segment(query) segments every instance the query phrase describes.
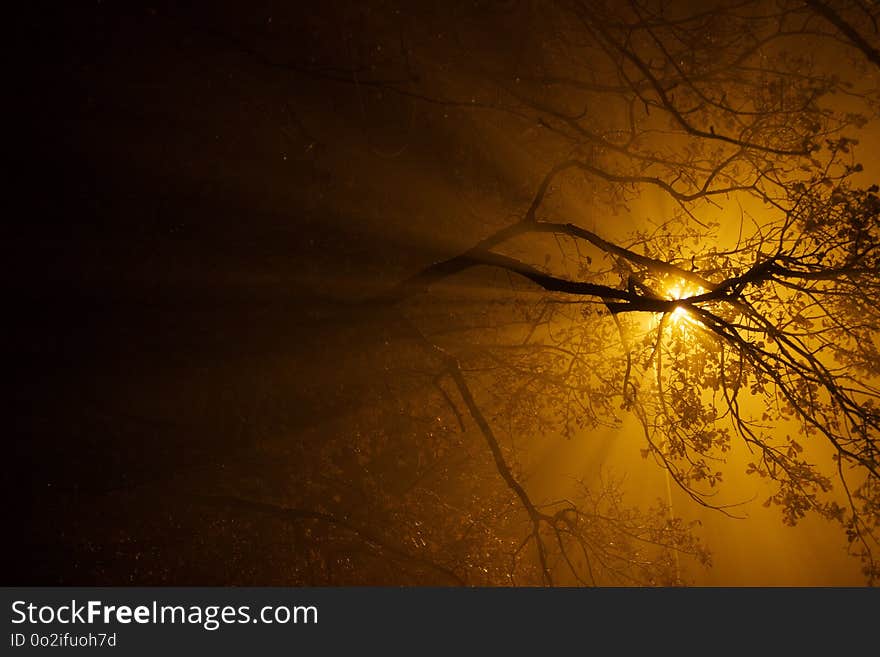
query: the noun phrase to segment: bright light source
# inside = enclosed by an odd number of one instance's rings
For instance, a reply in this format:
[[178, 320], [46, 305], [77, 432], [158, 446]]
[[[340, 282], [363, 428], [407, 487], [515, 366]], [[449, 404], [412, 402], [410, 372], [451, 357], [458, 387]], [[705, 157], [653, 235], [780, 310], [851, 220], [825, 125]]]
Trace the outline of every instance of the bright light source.
[[[683, 280], [678, 283], [667, 288], [667, 294], [672, 299], [685, 299], [701, 293], [703, 289], [691, 289]], [[696, 321], [690, 312], [683, 306], [677, 306], [671, 313], [669, 317], [670, 321], [675, 325], [679, 325], [683, 322], [691, 323], [695, 323]]]
[[679, 307], [681, 306], [675, 308], [671, 314], [671, 319], [673, 323], [677, 323], [683, 320], [689, 320], [690, 316], [687, 310], [683, 307]]

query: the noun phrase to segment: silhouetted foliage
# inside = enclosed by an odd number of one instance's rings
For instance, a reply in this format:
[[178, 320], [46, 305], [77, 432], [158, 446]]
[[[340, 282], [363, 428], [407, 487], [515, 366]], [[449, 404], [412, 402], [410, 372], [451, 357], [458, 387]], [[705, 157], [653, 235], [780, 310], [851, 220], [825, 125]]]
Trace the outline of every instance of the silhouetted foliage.
[[[778, 488], [766, 503], [779, 505], [787, 525], [812, 512], [841, 523], [870, 583], [880, 574], [872, 553], [878, 540], [878, 424], [880, 227], [877, 188], [859, 189], [850, 179], [863, 168], [852, 159], [853, 138], [845, 136], [846, 128], [865, 125], [866, 116], [835, 110], [826, 97], [839, 91], [857, 95], [867, 113], [877, 111], [872, 90], [853, 91], [853, 81], [825, 73], [811, 53], [786, 48], [786, 38], [824, 36], [839, 58], [851, 47], [874, 62], [875, 51], [851, 33], [827, 5], [737, 3], [694, 12], [685, 7], [564, 2], [530, 16], [528, 40], [514, 63], [479, 57], [495, 110], [532, 118], [560, 159], [550, 167], [518, 221], [499, 229], [463, 253], [425, 268], [380, 300], [399, 304], [474, 266], [494, 267], [530, 281], [531, 289], [514, 285], [520, 328], [505, 328], [487, 307], [478, 314], [484, 328], [464, 326], [454, 338], [427, 322], [422, 328], [426, 346], [439, 352], [458, 395], [456, 414], [470, 416], [485, 435], [500, 474], [528, 513], [545, 583], [553, 580], [545, 552], [576, 507], [555, 516], [539, 511], [513, 473], [492, 426], [503, 426], [511, 438], [551, 432], [570, 434], [616, 420], [619, 409], [635, 413], [644, 429], [645, 449], [697, 503], [711, 506], [709, 494], [724, 481], [724, 458], [732, 440], [742, 440], [756, 456], [747, 471], [773, 480]], [[589, 229], [572, 216], [570, 199], [581, 193], [608, 209], [636, 200], [646, 187], [657, 187], [679, 207], [661, 223], [621, 238]], [[721, 224], [732, 222], [730, 208], [736, 209], [736, 238], [725, 243]], [[579, 582], [584, 578], [561, 542], [560, 555]], [[839, 11], [870, 13], [872, 8], [852, 4]], [[471, 384], [485, 389], [485, 400], [468, 391]], [[816, 442], [830, 447], [830, 459], [815, 448]]]

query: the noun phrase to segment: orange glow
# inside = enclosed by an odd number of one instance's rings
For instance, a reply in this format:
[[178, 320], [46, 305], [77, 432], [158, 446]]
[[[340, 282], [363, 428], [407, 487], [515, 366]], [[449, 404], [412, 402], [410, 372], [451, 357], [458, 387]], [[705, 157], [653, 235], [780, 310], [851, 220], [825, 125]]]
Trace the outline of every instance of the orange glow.
[[[669, 298], [674, 300], [681, 299], [687, 299], [695, 295], [701, 294], [705, 291], [697, 286], [689, 285], [686, 281], [680, 280], [666, 288], [666, 293]], [[681, 326], [687, 324], [698, 324], [700, 323], [686, 307], [682, 306], [677, 306], [669, 315], [669, 320], [673, 326]]]

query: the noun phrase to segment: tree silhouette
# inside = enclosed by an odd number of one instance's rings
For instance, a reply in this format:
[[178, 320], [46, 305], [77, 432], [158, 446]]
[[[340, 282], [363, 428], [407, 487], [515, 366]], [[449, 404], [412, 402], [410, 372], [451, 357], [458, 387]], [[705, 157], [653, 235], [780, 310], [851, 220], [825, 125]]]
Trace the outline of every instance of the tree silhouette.
[[[575, 503], [549, 513], [534, 502], [514, 473], [484, 404], [517, 435], [558, 430], [566, 434], [612, 420], [621, 409], [635, 414], [644, 429], [645, 455], [653, 457], [696, 503], [713, 507], [709, 495], [724, 479], [724, 456], [734, 439], [744, 442], [755, 457], [747, 471], [774, 481], [776, 490], [766, 503], [780, 506], [784, 523], [794, 524], [811, 512], [841, 523], [870, 583], [880, 574], [873, 555], [878, 539], [878, 332], [880, 205], [876, 185], [861, 190], [849, 180], [863, 169], [851, 156], [854, 141], [843, 134], [847, 127], [864, 125], [865, 117], [823, 105], [828, 95], [845, 89], [873, 111], [873, 91], [852, 91], [852, 82], [821, 71], [807, 53], [783, 43], [792, 37], [821, 36], [833, 43], [842, 58], [850, 47], [876, 64], [876, 51], [840, 14], [849, 11], [871, 15], [871, 8], [857, 4], [839, 9], [813, 2], [802, 4], [735, 3], [691, 13], [639, 4], [564, 3], [533, 17], [529, 30], [552, 29], [553, 41], [516, 58], [515, 68], [480, 57], [497, 98], [486, 107], [532, 118], [563, 158], [548, 169], [520, 219], [497, 230], [462, 253], [430, 265], [371, 302], [397, 308], [466, 270], [486, 266], [528, 281], [518, 302], [525, 329], [506, 332], [515, 339], [488, 342], [465, 331], [454, 339], [437, 326], [411, 327], [427, 351], [434, 351], [456, 396], [447, 398], [457, 417], [466, 416], [482, 431], [500, 476], [527, 512], [544, 584], [553, 582], [550, 549], [577, 581], [585, 582], [584, 571], [572, 564], [568, 537], [588, 542], [591, 529], [574, 530], [583, 513]], [[647, 187], [657, 188], [679, 206], [667, 221], [622, 239], [607, 237], [572, 220], [565, 193], [601, 194], [606, 205], [631, 202]], [[722, 224], [730, 221], [730, 206], [740, 215], [734, 241], [723, 247]], [[488, 372], [494, 380], [488, 400], [476, 399], [470, 381], [484, 387]], [[554, 237], [555, 266], [551, 266], [546, 236]], [[824, 443], [832, 451], [817, 456], [815, 443]], [[484, 325], [500, 326], [487, 312]], [[389, 83], [380, 87], [412, 94]]]
[[[225, 90], [231, 79], [254, 77], [254, 87], [285, 100], [280, 110], [249, 98], [207, 127], [202, 146], [221, 141], [224, 120], [251, 110], [282, 116], [267, 134], [284, 144], [285, 177], [269, 178], [290, 193], [278, 213], [286, 223], [291, 206], [319, 226], [284, 228], [318, 243], [292, 256], [273, 244], [256, 246], [285, 263], [279, 280], [315, 283], [310, 298], [227, 322], [241, 333], [292, 345], [272, 372], [243, 364], [231, 383], [193, 374], [192, 389], [221, 389], [209, 411], [207, 458], [184, 459], [179, 444], [153, 448], [149, 436], [198, 434], [187, 426], [148, 428], [137, 416], [97, 412], [101, 434], [135, 436], [137, 468], [116, 467], [120, 497], [158, 481], [200, 538], [188, 537], [181, 561], [223, 563], [226, 578], [239, 582], [266, 571], [283, 583], [469, 585], [680, 585], [690, 581], [690, 568], [712, 563], [684, 508], [672, 509], [671, 494], [646, 509], [630, 502], [632, 483], [612, 472], [571, 481], [564, 497], [546, 494], [534, 481], [535, 446], [551, 436], [589, 443], [601, 431], [641, 430], [623, 441], [631, 452], [653, 461], [694, 505], [736, 517], [747, 500], [728, 482], [739, 469], [764, 481], [785, 525], [815, 515], [841, 527], [841, 543], [860, 561], [868, 584], [878, 582], [880, 530], [880, 190], [857, 156], [858, 142], [880, 119], [878, 7], [862, 0], [526, 1], [443, 3], [418, 8], [342, 4], [309, 14], [272, 8], [273, 22], [224, 20], [177, 8], [159, 19], [190, 56], [206, 43], [222, 54], [222, 72], [208, 86]], [[317, 260], [338, 252], [358, 263], [343, 300], [323, 298]], [[395, 162], [398, 172], [423, 166], [456, 197], [452, 204], [432, 187], [408, 189], [413, 178], [380, 180], [370, 165]], [[379, 216], [387, 244], [371, 253], [330, 219], [352, 226], [367, 210]], [[225, 339], [199, 320], [192, 348], [218, 359]], [[113, 564], [112, 546], [87, 544], [88, 558]], [[348, 162], [350, 139], [363, 142], [364, 160]], [[126, 464], [115, 438], [96, 447]], [[178, 554], [166, 524], [154, 532]], [[358, 180], [373, 196], [346, 196]], [[258, 542], [261, 564], [246, 563]], [[187, 202], [199, 206], [203, 196], [188, 190]], [[180, 175], [195, 181], [188, 159]], [[235, 395], [254, 401], [244, 413]]]
[[[485, 582], [681, 582], [675, 552], [709, 559], [684, 525], [663, 507], [645, 514], [621, 507], [619, 487], [582, 488], [583, 498], [544, 504], [533, 499], [518, 472], [516, 441], [554, 432], [570, 437], [594, 427], [618, 425], [622, 413], [633, 413], [643, 429], [643, 455], [654, 459], [694, 502], [730, 514], [735, 510], [711, 501], [725, 477], [725, 454], [740, 440], [753, 455], [747, 471], [775, 483], [767, 505], [777, 504], [787, 525], [814, 513], [841, 524], [869, 582], [880, 576], [873, 554], [880, 520], [877, 445], [880, 357], [877, 344], [880, 205], [876, 185], [863, 189], [851, 181], [861, 173], [848, 131], [863, 128], [879, 109], [870, 80], [840, 73], [843, 61], [864, 74], [877, 64], [875, 7], [859, 3], [745, 1], [694, 9], [686, 3], [576, 2], [455, 10], [415, 28], [399, 57], [389, 57], [369, 42], [394, 26], [381, 18], [352, 30], [340, 65], [290, 65], [248, 46], [248, 52], [298, 75], [356, 86], [364, 118], [389, 97], [464, 112], [485, 113], [522, 128], [540, 177], [524, 184], [516, 220], [495, 227], [463, 252], [439, 260], [357, 306], [356, 315], [375, 312], [394, 324], [391, 341], [412, 347], [399, 364], [433, 391], [423, 410], [437, 442], [425, 459], [442, 462], [455, 432], [478, 431], [506, 497], [482, 519], [483, 537], [451, 551], [448, 538], [464, 533], [447, 525], [429, 540], [402, 516], [369, 521], [426, 548], [450, 581], [471, 582], [482, 568]], [[672, 203], [665, 217], [652, 225], [642, 220], [630, 234], [578, 220], [584, 200], [600, 214], [623, 212], [651, 190]], [[490, 291], [482, 304], [448, 298], [450, 284], [470, 276]], [[407, 432], [386, 417], [372, 428], [394, 442]], [[418, 46], [448, 32], [455, 44], [439, 54]], [[468, 483], [449, 481], [429, 494], [448, 501], [451, 489], [468, 490]], [[490, 27], [511, 30], [514, 41], [486, 39]], [[488, 283], [472, 270], [504, 272], [503, 284]], [[346, 519], [326, 516], [327, 523], [367, 536]], [[378, 449], [373, 444], [361, 457], [373, 469]], [[392, 158], [403, 150], [374, 148], [375, 155]], [[867, 21], [875, 27], [870, 35], [855, 29]]]

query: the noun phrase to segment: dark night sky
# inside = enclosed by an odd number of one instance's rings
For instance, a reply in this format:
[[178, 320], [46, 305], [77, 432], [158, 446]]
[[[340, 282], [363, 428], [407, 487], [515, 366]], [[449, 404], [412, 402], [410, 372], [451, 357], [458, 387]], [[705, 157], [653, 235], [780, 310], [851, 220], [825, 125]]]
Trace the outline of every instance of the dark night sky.
[[[364, 111], [362, 95], [353, 86], [297, 74], [286, 62], [338, 61], [358, 33], [361, 10], [355, 7], [206, 5], [202, 7], [85, 3], [49, 10], [32, 7], [18, 24], [22, 52], [35, 53], [25, 76], [24, 108], [32, 126], [18, 187], [25, 211], [13, 224], [12, 295], [24, 321], [15, 325], [13, 348], [20, 367], [14, 393], [16, 466], [12, 481], [23, 517], [21, 557], [29, 567], [14, 570], [13, 580], [34, 582], [163, 581], [168, 577], [217, 582], [238, 571], [228, 553], [200, 574], [167, 558], [168, 543], [201, 544], [204, 527], [187, 515], [169, 520], [181, 503], [174, 485], [182, 477], [216, 487], [216, 472], [251, 458], [248, 448], [276, 422], [289, 430], [312, 425], [356, 400], [360, 374], [352, 340], [370, 341], [325, 318], [340, 301], [361, 298], [431, 257], [428, 235], [451, 224], [446, 210], [457, 201], [452, 170], [480, 163], [443, 134], [443, 110], [393, 99]], [[165, 564], [131, 568], [138, 553], [160, 555]], [[406, 151], [389, 159], [373, 152], [398, 146], [404, 139]], [[255, 569], [258, 581], [278, 577]], [[464, 243], [467, 228], [452, 241]]]

